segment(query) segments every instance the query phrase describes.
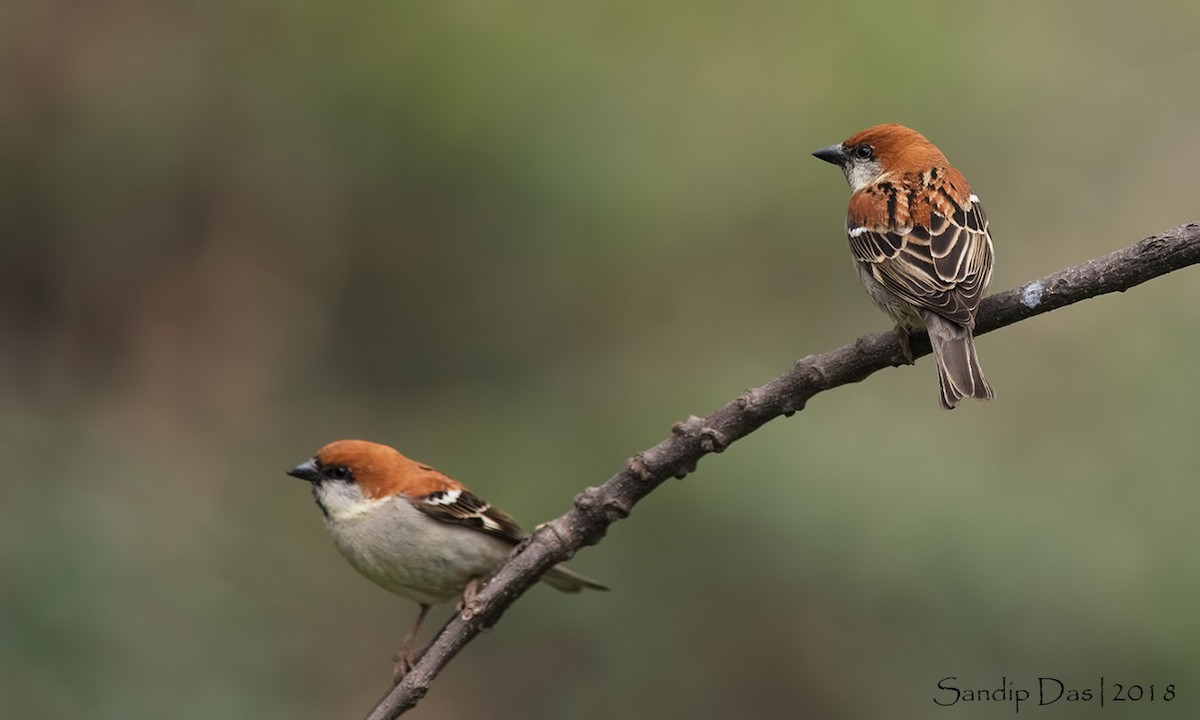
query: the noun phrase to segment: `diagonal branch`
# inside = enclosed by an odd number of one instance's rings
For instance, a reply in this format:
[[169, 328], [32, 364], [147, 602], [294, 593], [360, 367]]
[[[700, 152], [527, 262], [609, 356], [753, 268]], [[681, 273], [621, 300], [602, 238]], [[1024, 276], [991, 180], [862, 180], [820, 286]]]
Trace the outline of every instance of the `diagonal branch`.
[[[467, 608], [452, 618], [419, 659], [412, 671], [382, 699], [367, 720], [390, 720], [419, 702], [440, 670], [482, 629], [492, 626], [521, 594], [536, 583], [543, 570], [570, 558], [580, 548], [600, 542], [611, 524], [627, 516], [635, 504], [668, 479], [688, 475], [705, 455], [721, 451], [776, 417], [789, 416], [803, 409], [808, 399], [822, 391], [862, 380], [882, 368], [903, 364], [899, 343], [892, 332], [865, 336], [844, 347], [797, 361], [792, 369], [762, 386], [751, 389], [703, 419], [693, 416], [675, 425], [669, 438], [627, 460], [625, 467], [599, 487], [589, 487], [576, 497], [573, 509], [540, 527], [495, 574]], [[1200, 262], [1200, 221], [1159, 233], [1137, 244], [984, 299], [977, 320], [976, 334], [985, 333], [1096, 296], [1126, 290], [1154, 278]], [[927, 337], [916, 333], [911, 340], [913, 357], [931, 352]]]

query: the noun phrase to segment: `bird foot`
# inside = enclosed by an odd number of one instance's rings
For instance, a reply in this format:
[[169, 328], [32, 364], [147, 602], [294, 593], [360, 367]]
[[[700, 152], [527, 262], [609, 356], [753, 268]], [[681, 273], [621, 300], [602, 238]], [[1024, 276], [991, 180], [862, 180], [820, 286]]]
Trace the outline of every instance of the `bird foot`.
[[915, 362], [912, 352], [909, 333], [908, 329], [898, 323], [894, 330], [899, 343], [902, 357], [905, 363], [912, 366]]
[[468, 619], [473, 616], [476, 608], [476, 598], [482, 586], [482, 581], [478, 578], [472, 578], [467, 582], [462, 595], [456, 605], [456, 613], [462, 613], [464, 620]]
[[411, 650], [410, 651], [397, 653], [394, 658], [395, 662], [393, 669], [393, 681], [397, 684], [401, 682], [406, 675], [410, 672], [414, 665]]

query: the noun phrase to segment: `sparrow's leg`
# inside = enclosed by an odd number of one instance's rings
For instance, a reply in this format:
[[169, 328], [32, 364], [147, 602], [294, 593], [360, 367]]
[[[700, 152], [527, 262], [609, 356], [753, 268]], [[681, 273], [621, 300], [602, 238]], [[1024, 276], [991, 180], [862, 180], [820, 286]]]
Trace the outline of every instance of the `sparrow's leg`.
[[912, 353], [908, 329], [901, 324], [897, 323], [895, 327], [895, 334], [900, 345], [902, 357], [908, 365], [913, 365], [915, 361]]
[[413, 625], [404, 638], [397, 654], [393, 672], [393, 679], [397, 683], [413, 668], [413, 647], [418, 631], [426, 616], [431, 606], [422, 603], [417, 617]]

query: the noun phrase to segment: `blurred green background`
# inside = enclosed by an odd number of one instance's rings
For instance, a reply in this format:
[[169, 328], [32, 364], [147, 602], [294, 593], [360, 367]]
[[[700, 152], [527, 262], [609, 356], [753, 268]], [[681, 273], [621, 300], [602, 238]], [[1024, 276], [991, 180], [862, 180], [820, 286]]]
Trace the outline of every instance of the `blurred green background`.
[[[306, 486], [282, 473], [330, 440], [352, 436], [386, 442], [459, 478], [530, 525], [563, 512], [578, 489], [601, 482], [688, 414], [702, 414], [790, 367], [793, 360], [889, 327], [857, 285], [841, 229], [848, 191], [839, 173], [808, 154], [875, 122], [905, 122], [937, 142], [985, 200], [998, 252], [993, 290], [1005, 289], [1200, 217], [1200, 5], [1194, 2], [896, 3], [165, 3], [40, 1], [0, 7], [0, 449], [0, 715], [7, 718], [356, 718], [386, 690], [392, 654], [416, 607], [361, 580], [328, 542]], [[933, 704], [943, 677], [965, 689], [1032, 688], [1046, 675], [1076, 688], [1155, 683], [1159, 700], [1108, 705], [1105, 718], [1200, 716], [1200, 384], [1200, 276], [1192, 269], [984, 336], [978, 346], [998, 399], [940, 412], [929, 359], [823, 395], [792, 420], [775, 422], [650, 497], [573, 566], [612, 585], [614, 592], [567, 597], [538, 587], [452, 664], [411, 718], [1011, 717], [1012, 703]], [[1097, 702], [1034, 707], [1020, 709], [1052, 718], [1097, 718]]]

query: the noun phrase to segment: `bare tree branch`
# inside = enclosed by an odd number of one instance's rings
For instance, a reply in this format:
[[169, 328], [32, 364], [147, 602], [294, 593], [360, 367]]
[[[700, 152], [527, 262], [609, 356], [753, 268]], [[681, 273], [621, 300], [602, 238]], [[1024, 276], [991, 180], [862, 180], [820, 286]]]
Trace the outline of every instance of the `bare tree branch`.
[[[835, 350], [802, 358], [786, 373], [757, 388], [753, 388], [703, 419], [693, 416], [675, 425], [669, 438], [629, 459], [623, 469], [599, 487], [588, 487], [574, 499], [574, 508], [540, 527], [495, 574], [467, 608], [452, 618], [421, 656], [412, 671], [382, 699], [367, 720], [390, 720], [417, 704], [441, 669], [481, 630], [495, 624], [509, 606], [551, 566], [568, 559], [580, 548], [600, 542], [611, 524], [627, 516], [635, 504], [672, 476], [680, 479], [695, 469], [699, 460], [709, 453], [719, 452], [776, 417], [789, 416], [803, 409], [808, 399], [825, 390], [860, 381], [880, 369], [904, 363], [895, 333], [885, 332], [866, 336]], [[1151, 279], [1200, 262], [1200, 223], [1195, 222], [1154, 235], [1132, 246], [984, 299], [977, 320], [976, 334], [985, 333], [1102, 294], [1122, 292]], [[911, 337], [913, 357], [930, 353], [929, 341], [922, 333]]]

